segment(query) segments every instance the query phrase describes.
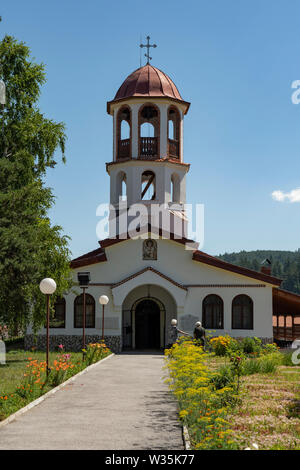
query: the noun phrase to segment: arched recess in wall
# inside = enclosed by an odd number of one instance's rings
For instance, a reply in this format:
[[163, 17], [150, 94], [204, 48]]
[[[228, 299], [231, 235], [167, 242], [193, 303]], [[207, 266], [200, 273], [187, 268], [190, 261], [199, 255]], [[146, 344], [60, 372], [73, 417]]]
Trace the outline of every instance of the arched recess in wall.
[[154, 200], [156, 196], [156, 177], [154, 172], [150, 170], [147, 170], [142, 173], [141, 178], [141, 199], [144, 200]]
[[159, 154], [160, 138], [160, 112], [157, 106], [156, 106], [151, 103], [146, 103], [140, 108], [139, 113], [139, 157], [144, 159], [147, 158], [149, 159], [158, 158]]
[[178, 203], [180, 202], [180, 179], [178, 174], [177, 173], [173, 173], [171, 176], [171, 202]]
[[168, 107], [168, 154], [170, 158], [180, 159], [180, 114], [178, 110], [175, 106]]
[[128, 106], [124, 106], [118, 111], [117, 118], [117, 159], [131, 158], [131, 111]]

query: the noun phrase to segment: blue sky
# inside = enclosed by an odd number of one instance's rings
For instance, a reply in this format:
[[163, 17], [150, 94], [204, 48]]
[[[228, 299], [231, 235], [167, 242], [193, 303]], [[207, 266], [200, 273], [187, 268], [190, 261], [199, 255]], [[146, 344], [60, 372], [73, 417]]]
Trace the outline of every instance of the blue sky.
[[[46, 64], [47, 82], [42, 91], [40, 106], [48, 117], [66, 123], [68, 139], [66, 152], [67, 165], [59, 164], [47, 174], [47, 184], [52, 187], [57, 199], [50, 215], [52, 222], [60, 225], [71, 238], [70, 246], [74, 257], [97, 247], [96, 226], [96, 206], [108, 201], [109, 180], [104, 163], [112, 160], [112, 118], [106, 114], [106, 102], [112, 99], [125, 77], [139, 67], [140, 55], [139, 43], [148, 33], [158, 46], [152, 53], [154, 65], [166, 72], [174, 81], [184, 99], [192, 103], [185, 121], [184, 160], [192, 164], [187, 179], [187, 202], [205, 204], [205, 242], [202, 250], [212, 254], [243, 250], [266, 249], [297, 250], [300, 246], [300, 197], [296, 197], [297, 202], [290, 202], [289, 192], [300, 188], [300, 106], [292, 103], [292, 81], [300, 79], [300, 4], [298, 0], [236, 0], [138, 1], [134, 0], [106, 2], [100, 0], [72, 1], [68, 0], [51, 2], [10, 0], [1, 7], [2, 22], [0, 26], [1, 37], [7, 33], [27, 43], [37, 61]], [[276, 190], [277, 200], [271, 196]]]

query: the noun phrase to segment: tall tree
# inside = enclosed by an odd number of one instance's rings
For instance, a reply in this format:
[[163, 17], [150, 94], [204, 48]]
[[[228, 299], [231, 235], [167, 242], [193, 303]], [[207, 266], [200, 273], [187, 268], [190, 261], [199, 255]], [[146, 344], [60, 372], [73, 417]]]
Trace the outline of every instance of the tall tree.
[[46, 118], [39, 109], [38, 104], [41, 88], [45, 81], [45, 69], [43, 64], [37, 64], [31, 59], [29, 47], [10, 36], [5, 36], [0, 43], [0, 72], [6, 85], [7, 101], [0, 123], [0, 256], [0, 319], [12, 325], [24, 326], [31, 320], [36, 328], [44, 323], [44, 297], [39, 291], [39, 282], [44, 277], [53, 277], [57, 283], [56, 296], [60, 295], [71, 286], [70, 282], [68, 238], [61, 233], [61, 227], [51, 225], [46, 213], [54, 202], [54, 197], [50, 189], [45, 187], [44, 180], [47, 169], [55, 166], [56, 151], [60, 149], [63, 162], [66, 137], [64, 124]]

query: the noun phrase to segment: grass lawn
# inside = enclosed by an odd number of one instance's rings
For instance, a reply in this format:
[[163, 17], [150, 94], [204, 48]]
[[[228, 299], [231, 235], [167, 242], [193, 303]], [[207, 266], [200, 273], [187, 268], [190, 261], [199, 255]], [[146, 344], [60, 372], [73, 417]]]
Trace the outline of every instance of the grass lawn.
[[[10, 394], [14, 392], [17, 386], [19, 386], [21, 382], [26, 371], [26, 366], [28, 363], [28, 358], [37, 359], [38, 361], [42, 361], [46, 360], [46, 353], [39, 351], [26, 351], [17, 349], [9, 351], [6, 355], [6, 365], [0, 365], [0, 395]], [[78, 352], [79, 353], [71, 353], [74, 362], [80, 361], [82, 358], [82, 353]], [[58, 352], [51, 352], [49, 355], [49, 362], [51, 363], [58, 357]]]
[[88, 366], [108, 356], [111, 352], [103, 343], [96, 343], [87, 345], [85, 352], [84, 361], [82, 352], [70, 353], [64, 351], [58, 352], [51, 352], [49, 355], [49, 363], [50, 371], [48, 377], [46, 373], [46, 353], [43, 351], [25, 351], [19, 347], [14, 348], [10, 347], [6, 355], [6, 365], [0, 365], [0, 421], [4, 419], [51, 389], [62, 383]]

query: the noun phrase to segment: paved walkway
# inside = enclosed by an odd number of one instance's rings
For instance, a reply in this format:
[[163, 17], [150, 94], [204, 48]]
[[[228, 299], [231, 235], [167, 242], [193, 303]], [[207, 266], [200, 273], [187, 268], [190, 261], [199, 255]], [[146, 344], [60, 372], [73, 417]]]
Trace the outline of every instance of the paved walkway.
[[164, 362], [162, 354], [125, 354], [117, 355], [99, 364], [53, 395], [12, 422], [0, 429], [0, 449], [91, 449], [118, 450], [129, 449], [156, 450], [183, 449], [181, 428], [177, 420], [177, 409], [162, 378], [166, 374], [162, 367]]

